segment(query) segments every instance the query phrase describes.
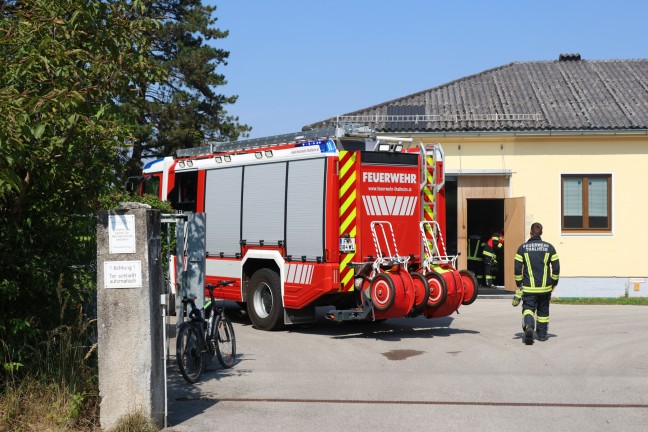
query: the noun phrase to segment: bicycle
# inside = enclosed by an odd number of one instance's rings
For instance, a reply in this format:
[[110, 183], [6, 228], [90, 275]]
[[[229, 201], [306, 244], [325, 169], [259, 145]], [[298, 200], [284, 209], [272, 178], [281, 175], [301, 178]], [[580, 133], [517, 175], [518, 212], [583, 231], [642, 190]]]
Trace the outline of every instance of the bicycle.
[[217, 307], [213, 292], [215, 288], [230, 285], [236, 281], [218, 281], [216, 285], [207, 284], [210, 298], [201, 309], [197, 308], [193, 298], [186, 297], [182, 298], [183, 312], [189, 304], [191, 308], [189, 315], [190, 320], [182, 323], [177, 329], [176, 348], [176, 360], [181, 373], [185, 380], [191, 383], [196, 383], [208, 363], [216, 356], [224, 369], [234, 366], [236, 353], [236, 341], [232, 323], [225, 313], [224, 307]]

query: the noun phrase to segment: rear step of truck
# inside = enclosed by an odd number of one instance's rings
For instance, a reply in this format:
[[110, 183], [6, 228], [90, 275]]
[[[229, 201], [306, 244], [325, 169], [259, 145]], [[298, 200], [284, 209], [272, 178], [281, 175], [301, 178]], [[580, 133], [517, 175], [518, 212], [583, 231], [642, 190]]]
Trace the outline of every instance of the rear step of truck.
[[338, 322], [356, 320], [366, 320], [372, 311], [372, 307], [364, 307], [366, 308], [361, 308], [342, 310], [332, 310], [326, 313], [326, 318], [330, 320]]

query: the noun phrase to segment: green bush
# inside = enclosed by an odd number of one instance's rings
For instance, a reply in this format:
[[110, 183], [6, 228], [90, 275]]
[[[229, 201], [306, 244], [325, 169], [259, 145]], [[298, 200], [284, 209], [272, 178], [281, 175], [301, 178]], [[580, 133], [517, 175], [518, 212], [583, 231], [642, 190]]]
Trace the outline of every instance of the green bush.
[[120, 203], [125, 202], [137, 202], [150, 205], [154, 209], [159, 209], [163, 213], [174, 213], [175, 211], [167, 201], [162, 201], [157, 197], [150, 195], [138, 196], [140, 195], [131, 195], [122, 191], [115, 191], [111, 193], [100, 197], [98, 201], [98, 208], [101, 209], [109, 210], [118, 208]]
[[[0, 431], [26, 430], [50, 430], [57, 431], [80, 430], [96, 430], [97, 426], [99, 397], [98, 392], [96, 345], [96, 321], [87, 317], [81, 306], [69, 302], [69, 297], [64, 297], [63, 278], [60, 277], [56, 292], [58, 302], [60, 325], [45, 332], [43, 337], [36, 345], [24, 347], [33, 355], [27, 357], [29, 361], [25, 368], [5, 367], [5, 383], [0, 394]], [[7, 345], [3, 345], [6, 354]]]

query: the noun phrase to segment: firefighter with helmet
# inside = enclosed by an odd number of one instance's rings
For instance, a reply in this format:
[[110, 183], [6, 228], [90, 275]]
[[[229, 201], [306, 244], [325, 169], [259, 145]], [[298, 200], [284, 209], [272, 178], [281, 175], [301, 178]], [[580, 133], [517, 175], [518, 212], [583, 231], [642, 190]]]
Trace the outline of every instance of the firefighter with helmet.
[[518, 288], [512, 302], [513, 306], [517, 306], [521, 300], [523, 304], [522, 312], [523, 318], [524, 344], [532, 345], [534, 326], [540, 341], [546, 341], [547, 337], [549, 318], [549, 309], [551, 294], [559, 280], [560, 266], [558, 255], [553, 245], [542, 240], [542, 225], [536, 222], [531, 225], [530, 239], [519, 247], [515, 256], [514, 270], [516, 283]]
[[483, 262], [483, 268], [484, 286], [491, 287], [494, 281], [498, 263], [497, 256], [502, 250], [504, 242], [503, 230], [499, 230], [493, 234], [484, 242], [482, 254]]

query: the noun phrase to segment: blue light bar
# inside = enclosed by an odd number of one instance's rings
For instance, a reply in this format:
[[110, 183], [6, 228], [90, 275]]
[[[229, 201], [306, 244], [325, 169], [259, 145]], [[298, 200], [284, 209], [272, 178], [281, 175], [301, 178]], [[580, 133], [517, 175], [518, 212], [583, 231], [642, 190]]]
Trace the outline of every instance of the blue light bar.
[[325, 145], [320, 145], [320, 148], [322, 152], [333, 152], [333, 153], [337, 151], [337, 149], [334, 141], [330, 139], [327, 139]]
[[305, 141], [297, 144], [296, 146], [299, 147], [313, 146], [315, 145], [319, 146], [322, 153], [333, 153], [337, 151], [336, 146], [334, 141], [330, 139], [322, 140]]

